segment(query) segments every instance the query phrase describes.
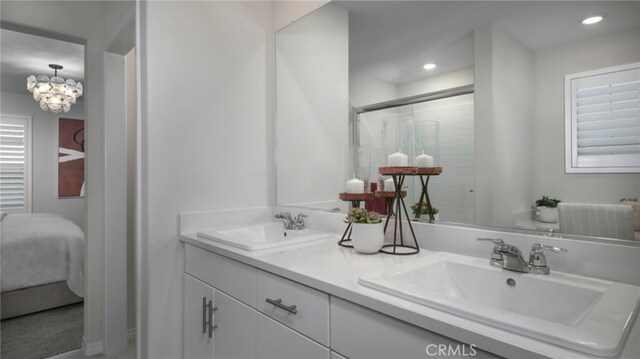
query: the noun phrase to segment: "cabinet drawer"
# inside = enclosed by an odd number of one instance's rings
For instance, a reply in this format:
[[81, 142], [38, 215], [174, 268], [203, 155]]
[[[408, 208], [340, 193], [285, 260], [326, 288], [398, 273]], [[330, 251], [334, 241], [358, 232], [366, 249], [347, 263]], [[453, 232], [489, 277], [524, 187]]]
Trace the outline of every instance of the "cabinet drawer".
[[495, 358], [499, 357], [479, 349], [440, 335], [409, 324], [336, 297], [331, 297], [331, 337], [332, 349], [351, 359], [365, 358], [369, 359], [380, 358], [393, 358], [400, 359], [438, 357], [438, 351], [441, 345], [448, 350], [450, 346], [458, 354], [451, 357]]
[[256, 292], [256, 269], [252, 267], [236, 261], [198, 248], [191, 245], [185, 244], [185, 272], [193, 276], [248, 305], [255, 308]]
[[[327, 294], [280, 277], [258, 270], [257, 277], [257, 309], [272, 318], [319, 342], [325, 346], [329, 346], [329, 300]], [[295, 306], [295, 312], [286, 310], [280, 306], [290, 307]], [[280, 301], [279, 306], [272, 301]]]
[[329, 359], [329, 348], [324, 347], [289, 328], [261, 314], [257, 314], [256, 335], [256, 359]]

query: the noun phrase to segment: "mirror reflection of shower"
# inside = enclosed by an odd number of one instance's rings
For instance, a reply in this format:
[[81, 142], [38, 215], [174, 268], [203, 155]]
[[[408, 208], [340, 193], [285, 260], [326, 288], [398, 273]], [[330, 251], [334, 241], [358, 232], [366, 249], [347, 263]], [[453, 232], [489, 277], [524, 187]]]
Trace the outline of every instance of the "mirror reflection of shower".
[[[443, 176], [433, 177], [430, 182], [430, 193], [433, 205], [439, 210], [439, 220], [450, 222], [475, 223], [475, 162], [474, 139], [474, 96], [471, 92], [438, 99], [363, 112], [358, 115], [356, 124], [357, 132], [356, 140], [359, 151], [370, 154], [367, 161], [364, 157], [357, 166], [360, 178], [371, 183], [378, 183], [387, 179], [378, 175], [378, 168], [386, 165], [388, 155], [399, 150], [408, 155], [412, 165], [414, 158], [424, 153], [434, 157], [434, 166], [443, 167]], [[404, 186], [407, 191], [406, 202], [413, 204], [419, 201], [420, 189], [419, 179], [407, 179]], [[375, 108], [376, 105], [369, 105], [362, 108]]]

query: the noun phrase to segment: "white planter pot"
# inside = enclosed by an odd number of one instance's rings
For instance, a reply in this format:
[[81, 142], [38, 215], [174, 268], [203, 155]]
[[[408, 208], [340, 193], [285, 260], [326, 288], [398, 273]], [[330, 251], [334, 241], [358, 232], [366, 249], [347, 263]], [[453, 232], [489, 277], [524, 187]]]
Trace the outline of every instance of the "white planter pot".
[[536, 216], [537, 214], [538, 219], [540, 222], [551, 223], [556, 223], [558, 220], [558, 210], [556, 206], [556, 208], [544, 207], [537, 207]]
[[376, 253], [381, 249], [384, 241], [384, 223], [381, 223], [375, 224], [352, 223], [351, 243], [356, 251], [367, 254]]

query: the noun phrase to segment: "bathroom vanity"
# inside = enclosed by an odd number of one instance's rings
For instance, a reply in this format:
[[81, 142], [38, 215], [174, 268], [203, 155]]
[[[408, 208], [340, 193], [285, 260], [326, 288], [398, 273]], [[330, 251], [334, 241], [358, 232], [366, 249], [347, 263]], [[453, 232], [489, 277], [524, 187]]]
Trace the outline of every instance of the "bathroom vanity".
[[299, 262], [282, 251], [271, 255], [286, 256], [290, 265], [276, 268], [265, 263], [255, 262], [256, 258], [242, 258], [240, 254], [216, 244], [212, 245], [196, 237], [182, 236], [185, 243], [184, 342], [184, 358], [376, 358], [413, 358], [426, 355], [426, 350], [436, 354], [441, 345], [451, 346], [454, 350], [481, 358], [499, 358], [479, 348], [419, 327], [363, 306], [367, 301], [366, 295], [355, 302], [339, 296], [340, 288], [332, 288], [334, 284], [312, 277], [301, 280], [300, 274], [294, 274], [295, 266], [325, 263], [315, 270], [330, 272], [336, 281], [353, 279], [353, 273], [337, 273], [330, 255], [321, 255], [316, 259], [307, 261], [305, 257], [312, 256], [315, 250], [349, 253], [349, 249], [338, 249], [334, 239], [293, 251], [302, 254]]
[[[599, 358], [510, 330], [490, 325], [362, 285], [362, 278], [375, 278], [372, 273], [381, 272], [392, 273], [404, 268], [416, 268], [440, 253], [423, 248], [419, 254], [411, 256], [363, 255], [336, 245], [339, 236], [290, 246], [264, 250], [248, 251], [199, 236], [194, 232], [180, 235], [185, 247], [184, 300], [184, 358], [214, 358], [231, 357], [254, 358], [409, 358], [443, 357], [518, 358], [543, 357], [576, 357]], [[634, 324], [618, 358], [636, 357], [640, 351], [638, 341], [638, 323]], [[472, 259], [477, 265], [490, 267], [487, 259]], [[443, 252], [443, 258], [472, 258]]]

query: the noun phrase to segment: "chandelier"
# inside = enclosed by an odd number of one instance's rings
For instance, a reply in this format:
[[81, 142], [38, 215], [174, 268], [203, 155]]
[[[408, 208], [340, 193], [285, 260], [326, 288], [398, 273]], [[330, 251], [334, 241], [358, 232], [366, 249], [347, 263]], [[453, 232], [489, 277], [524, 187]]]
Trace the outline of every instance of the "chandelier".
[[33, 97], [35, 101], [39, 102], [40, 108], [44, 111], [50, 110], [55, 113], [65, 112], [69, 112], [71, 105], [75, 104], [78, 97], [82, 96], [83, 92], [83, 84], [70, 79], [65, 80], [57, 75], [57, 71], [63, 69], [63, 65], [49, 64], [49, 67], [54, 70], [54, 76], [50, 78], [45, 75], [30, 75], [27, 79], [27, 89], [33, 93]]

